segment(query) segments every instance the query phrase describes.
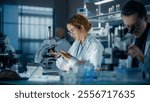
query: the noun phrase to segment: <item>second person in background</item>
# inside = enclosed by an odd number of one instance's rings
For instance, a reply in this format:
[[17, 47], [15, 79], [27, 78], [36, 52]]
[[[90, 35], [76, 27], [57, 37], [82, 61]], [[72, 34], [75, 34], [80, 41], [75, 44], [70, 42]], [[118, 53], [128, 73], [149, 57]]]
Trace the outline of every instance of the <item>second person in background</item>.
[[91, 28], [91, 24], [86, 17], [80, 14], [76, 14], [68, 20], [67, 24], [67, 28], [69, 32], [68, 32], [75, 40], [68, 52], [66, 52], [62, 51], [58, 53], [61, 57], [57, 59], [57, 67], [62, 70], [69, 71], [71, 67], [72, 69], [74, 65], [81, 61], [82, 62], [87, 61], [94, 66], [94, 69], [97, 69], [101, 67], [102, 58], [102, 54], [104, 49], [102, 45], [99, 40], [91, 36], [90, 36], [89, 32]]
[[63, 50], [64, 51], [68, 51], [71, 46], [71, 45], [66, 39], [65, 34], [65, 30], [63, 28], [59, 27], [57, 29], [56, 27], [55, 35], [57, 35], [53, 38], [55, 39], [57, 43], [56, 50], [59, 51]]

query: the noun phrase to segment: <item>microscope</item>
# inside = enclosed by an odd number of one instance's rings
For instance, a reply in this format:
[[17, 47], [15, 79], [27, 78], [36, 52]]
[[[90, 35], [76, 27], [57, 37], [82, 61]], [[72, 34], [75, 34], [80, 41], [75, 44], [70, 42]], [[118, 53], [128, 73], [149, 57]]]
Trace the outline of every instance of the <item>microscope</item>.
[[133, 39], [133, 29], [131, 30], [126, 29], [128, 28], [123, 28], [118, 31], [118, 35], [117, 36], [113, 36], [112, 42], [110, 43], [112, 43], [112, 47], [106, 48], [105, 49], [103, 54], [104, 58], [104, 61], [103, 61], [105, 65], [108, 65], [106, 66], [110, 65], [110, 68], [105, 69], [108, 70], [113, 70], [114, 68], [115, 67], [120, 65], [126, 62], [127, 62], [128, 54], [128, 47], [131, 43], [132, 45]]
[[49, 71], [50, 70], [55, 70], [57, 68], [56, 65], [56, 60], [55, 56], [50, 53], [50, 51], [54, 51], [55, 53], [55, 46], [57, 46], [57, 42], [56, 41], [53, 37], [53, 34], [51, 32], [51, 27], [48, 27], [48, 39], [45, 39], [42, 45], [38, 51], [37, 52], [35, 56], [34, 62], [40, 64], [43, 68], [43, 73], [45, 73]]
[[12, 64], [16, 64], [17, 60], [17, 59], [13, 51], [12, 52], [12, 48], [11, 45], [9, 45], [7, 36], [3, 34], [0, 34], [0, 68], [1, 70], [5, 70], [6, 68], [11, 69], [11, 67], [14, 65]]
[[132, 45], [133, 39], [133, 35], [130, 33], [128, 33], [120, 39], [115, 39], [114, 45], [115, 47], [113, 49], [113, 58], [116, 59], [118, 64], [120, 63], [118, 62], [119, 60], [122, 61], [120, 60], [125, 61], [128, 57], [128, 47], [131, 43]]
[[[4, 80], [9, 79], [7, 80], [16, 79], [20, 79], [20, 77], [18, 73], [17, 74], [16, 70], [13, 70], [14, 66], [17, 62], [17, 60], [18, 60], [14, 51], [14, 50], [9, 43], [8, 38], [7, 36], [2, 33], [0, 33], [0, 80]], [[17, 70], [19, 69], [17, 68], [16, 68]]]

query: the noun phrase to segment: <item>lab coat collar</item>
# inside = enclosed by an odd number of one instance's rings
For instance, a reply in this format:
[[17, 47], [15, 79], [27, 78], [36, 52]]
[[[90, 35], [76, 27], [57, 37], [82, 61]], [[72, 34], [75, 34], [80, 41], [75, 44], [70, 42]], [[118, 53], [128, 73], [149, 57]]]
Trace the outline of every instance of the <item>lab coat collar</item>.
[[86, 39], [83, 43], [84, 48], [83, 49], [79, 56], [79, 60], [80, 59], [80, 55], [82, 55], [83, 56], [85, 51], [87, 51], [91, 43], [91, 37], [88, 35]]

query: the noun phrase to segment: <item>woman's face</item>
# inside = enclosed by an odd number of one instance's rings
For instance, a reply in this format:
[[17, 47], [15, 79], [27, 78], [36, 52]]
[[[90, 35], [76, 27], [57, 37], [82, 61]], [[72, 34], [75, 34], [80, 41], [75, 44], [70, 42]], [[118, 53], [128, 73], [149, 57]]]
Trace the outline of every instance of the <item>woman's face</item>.
[[76, 27], [71, 24], [67, 24], [67, 28], [69, 32], [68, 32], [70, 36], [71, 36], [76, 40], [80, 41], [82, 38], [81, 29], [80, 29]]

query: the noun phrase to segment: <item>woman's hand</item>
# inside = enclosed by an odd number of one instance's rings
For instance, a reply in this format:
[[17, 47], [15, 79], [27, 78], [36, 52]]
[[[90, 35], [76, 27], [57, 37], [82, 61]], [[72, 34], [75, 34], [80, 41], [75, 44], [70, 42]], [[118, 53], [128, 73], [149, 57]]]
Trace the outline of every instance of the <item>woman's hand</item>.
[[51, 50], [50, 49], [49, 54], [50, 54], [56, 57], [57, 58], [58, 58], [62, 55], [60, 53], [55, 51], [55, 52]]
[[60, 51], [62, 52], [59, 52], [62, 57], [63, 57], [67, 60], [71, 59], [72, 55], [69, 53], [64, 51]]

